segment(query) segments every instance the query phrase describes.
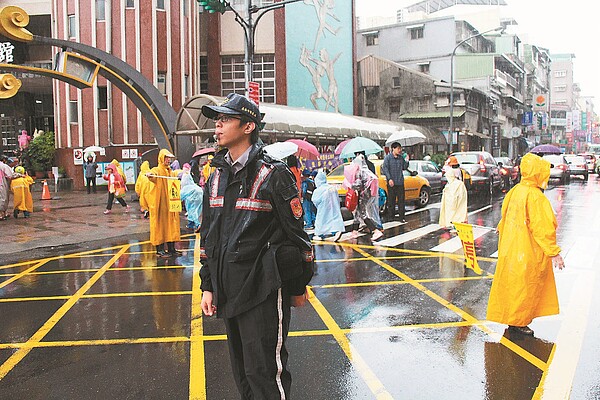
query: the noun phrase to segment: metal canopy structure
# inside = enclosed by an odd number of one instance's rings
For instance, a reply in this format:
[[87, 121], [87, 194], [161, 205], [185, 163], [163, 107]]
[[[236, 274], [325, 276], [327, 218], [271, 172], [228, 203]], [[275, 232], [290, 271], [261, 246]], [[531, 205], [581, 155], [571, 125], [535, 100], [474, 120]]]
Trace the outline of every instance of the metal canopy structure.
[[[365, 137], [383, 143], [392, 133], [404, 130], [417, 130], [427, 137], [426, 144], [447, 144], [442, 134], [427, 128], [411, 124], [370, 118], [346, 115], [329, 112], [264, 103], [259, 106], [261, 111], [264, 115], [263, 121], [265, 125], [261, 133], [266, 138], [276, 138], [275, 142], [294, 138], [318, 141], [321, 144], [336, 144], [346, 139], [356, 137]], [[214, 123], [202, 115], [201, 110], [204, 105], [221, 103], [225, 98], [206, 95], [198, 95], [188, 100], [182, 107], [177, 117], [175, 135], [190, 135], [208, 138], [214, 133]]]

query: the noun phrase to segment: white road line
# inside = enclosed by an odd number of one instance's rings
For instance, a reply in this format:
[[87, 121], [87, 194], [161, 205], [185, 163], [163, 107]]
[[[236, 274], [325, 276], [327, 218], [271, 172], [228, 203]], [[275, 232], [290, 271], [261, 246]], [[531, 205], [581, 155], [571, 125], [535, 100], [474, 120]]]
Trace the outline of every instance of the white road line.
[[391, 222], [382, 223], [384, 230], [391, 229], [391, 228], [405, 224], [399, 221], [389, 221]]
[[486, 210], [492, 208], [492, 205], [488, 205], [486, 206], [481, 208], [468, 213], [468, 216], [474, 215], [475, 214]]
[[[596, 239], [581, 237], [569, 251], [565, 259], [566, 268], [579, 275], [571, 289], [571, 296], [568, 303], [563, 307], [561, 313], [564, 317], [555, 344], [555, 351], [543, 384], [536, 392], [541, 392], [541, 399], [569, 399], [587, 327], [591, 303], [594, 293], [596, 272], [590, 268], [597, 264], [598, 250], [592, 252], [588, 251], [593, 248], [597, 249]], [[562, 278], [558, 272], [557, 279]]]
[[[446, 253], [453, 253], [461, 249], [462, 249], [462, 244], [458, 236], [448, 240], [441, 244], [430, 249], [430, 251], [434, 251]], [[493, 231], [475, 227], [473, 229], [473, 235], [475, 240], [484, 235]]]
[[438, 224], [430, 224], [425, 226], [405, 233], [388, 238], [374, 243], [377, 245], [389, 247], [393, 247], [398, 245], [418, 238], [426, 235], [441, 228]]
[[492, 258], [498, 258], [498, 251], [495, 252], [489, 256], [487, 257]]

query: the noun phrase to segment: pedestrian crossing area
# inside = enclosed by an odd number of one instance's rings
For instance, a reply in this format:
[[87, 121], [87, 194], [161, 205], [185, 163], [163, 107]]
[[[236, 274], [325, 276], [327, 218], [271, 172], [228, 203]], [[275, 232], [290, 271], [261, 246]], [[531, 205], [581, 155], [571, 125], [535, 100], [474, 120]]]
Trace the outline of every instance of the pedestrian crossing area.
[[[397, 221], [390, 221], [383, 224], [385, 235], [379, 240], [372, 242], [374, 246], [389, 247], [396, 247], [408, 243], [421, 240], [425, 243], [431, 242], [432, 235], [445, 233], [452, 236], [448, 239], [429, 248], [421, 248], [420, 250], [447, 254], [458, 253], [462, 251], [462, 242], [454, 230], [450, 231], [441, 227], [439, 224], [431, 223], [415, 229], [398, 229], [399, 233], [394, 235], [390, 235], [390, 231], [397, 227], [401, 227], [408, 223]], [[494, 228], [473, 225], [473, 239], [476, 241], [481, 238], [485, 241], [490, 240], [494, 241], [498, 239], [490, 235], [496, 235]], [[371, 233], [359, 232], [355, 235], [351, 232], [345, 232], [337, 242], [351, 242], [361, 238], [366, 238]], [[484, 257], [493, 258], [498, 258], [497, 243], [492, 249], [488, 246], [484, 246], [486, 250], [482, 250], [476, 255]], [[407, 216], [420, 212], [427, 209], [436, 208], [439, 204], [431, 205], [424, 209], [418, 209], [406, 212]], [[491, 206], [485, 206], [469, 213], [469, 217], [491, 208]], [[353, 220], [345, 221], [346, 228], [351, 227]], [[333, 237], [324, 239], [324, 241], [333, 241]], [[308, 231], [309, 234], [313, 232]]]

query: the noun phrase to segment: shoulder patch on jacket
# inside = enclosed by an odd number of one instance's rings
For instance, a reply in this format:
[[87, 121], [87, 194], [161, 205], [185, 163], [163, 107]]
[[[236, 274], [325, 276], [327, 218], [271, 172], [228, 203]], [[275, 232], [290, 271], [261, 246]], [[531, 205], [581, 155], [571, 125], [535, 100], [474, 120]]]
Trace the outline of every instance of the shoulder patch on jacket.
[[302, 216], [302, 205], [299, 198], [298, 197], [294, 197], [290, 202], [290, 207], [292, 211], [292, 213], [296, 219], [300, 219]]

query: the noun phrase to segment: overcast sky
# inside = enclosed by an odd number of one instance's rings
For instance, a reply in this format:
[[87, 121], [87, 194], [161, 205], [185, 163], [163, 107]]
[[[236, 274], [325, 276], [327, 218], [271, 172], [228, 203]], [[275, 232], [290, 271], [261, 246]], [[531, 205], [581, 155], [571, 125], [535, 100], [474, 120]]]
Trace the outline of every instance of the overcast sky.
[[[520, 34], [521, 40], [549, 49], [551, 53], [575, 53], [574, 81], [580, 84], [582, 96], [594, 96], [595, 107], [600, 108], [600, 34], [600, 18], [595, 9], [597, 2], [586, 0], [506, 0], [509, 12], [505, 13], [510, 15], [516, 20], [520, 27], [520, 32], [527, 32], [527, 36]], [[404, 0], [355, 0], [357, 16], [395, 15], [397, 9], [416, 2]]]

